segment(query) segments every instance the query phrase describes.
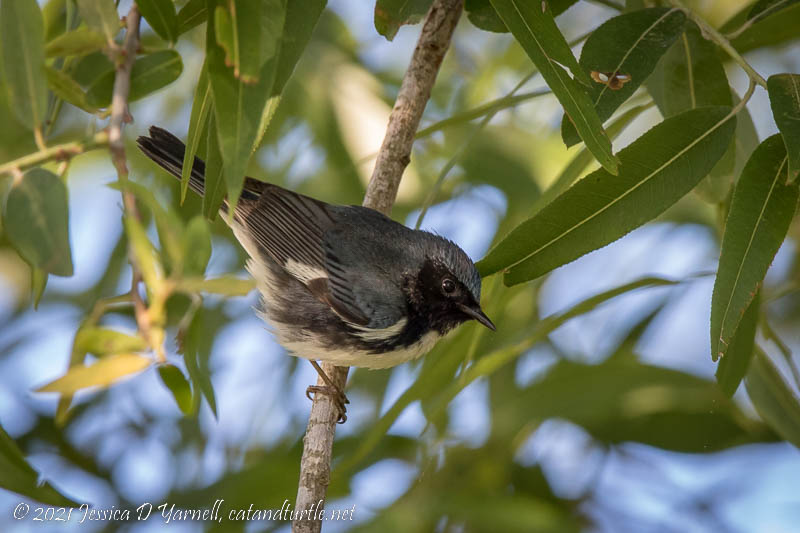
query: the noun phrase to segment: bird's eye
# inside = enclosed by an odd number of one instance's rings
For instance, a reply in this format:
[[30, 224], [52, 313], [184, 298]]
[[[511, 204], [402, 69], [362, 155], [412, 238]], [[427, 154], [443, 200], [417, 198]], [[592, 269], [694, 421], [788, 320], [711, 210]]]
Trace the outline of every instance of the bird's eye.
[[442, 282], [442, 290], [446, 293], [451, 293], [455, 290], [456, 286], [455, 282], [451, 279], [449, 278], [445, 278]]

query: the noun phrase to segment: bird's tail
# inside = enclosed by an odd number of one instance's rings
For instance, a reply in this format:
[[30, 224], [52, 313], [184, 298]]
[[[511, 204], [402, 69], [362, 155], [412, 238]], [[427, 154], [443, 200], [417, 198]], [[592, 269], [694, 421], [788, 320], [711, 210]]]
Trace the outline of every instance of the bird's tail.
[[[150, 126], [149, 131], [150, 136], [140, 136], [137, 140], [137, 144], [142, 152], [176, 178], [181, 179], [182, 170], [185, 151], [185, 146], [182, 141], [167, 131], [156, 126]], [[204, 193], [204, 185], [205, 163], [195, 156], [188, 186], [202, 197]]]

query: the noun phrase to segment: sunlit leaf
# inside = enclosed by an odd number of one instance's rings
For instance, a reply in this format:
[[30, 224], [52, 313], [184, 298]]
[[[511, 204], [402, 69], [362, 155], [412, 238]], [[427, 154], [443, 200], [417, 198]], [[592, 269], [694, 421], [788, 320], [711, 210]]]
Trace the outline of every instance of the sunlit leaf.
[[47, 284], [49, 274], [40, 268], [31, 267], [31, 293], [34, 310], [37, 309]]
[[170, 391], [178, 407], [183, 413], [188, 415], [192, 413], [193, 409], [193, 401], [191, 387], [181, 371], [175, 366], [171, 364], [158, 365], [158, 372], [162, 382]]
[[178, 23], [174, 4], [172, 0], [137, 0], [137, 5], [142, 15], [157, 34], [163, 39], [173, 42], [177, 41], [178, 33]]
[[202, 292], [211, 293], [234, 297], [235, 296], [245, 296], [255, 288], [255, 282], [251, 279], [244, 279], [231, 276], [224, 276], [217, 278], [210, 279], [196, 278], [183, 278], [177, 285], [175, 289], [186, 292]]
[[[173, 50], [163, 50], [137, 58], [132, 68], [129, 101], [133, 101], [143, 98], [173, 82], [179, 77], [183, 69], [183, 64], [180, 54]], [[90, 104], [102, 108], [111, 105], [111, 98], [114, 82], [115, 72], [110, 70], [94, 81], [87, 91], [87, 99]]]
[[770, 76], [767, 81], [770, 101], [775, 121], [782, 135], [788, 154], [788, 162], [789, 182], [795, 182], [800, 174], [800, 75], [794, 74], [780, 74]]
[[248, 0], [231, 0], [217, 5], [214, 15], [217, 42], [225, 51], [225, 64], [233, 68], [234, 76], [249, 85], [257, 82], [264, 63], [278, 53], [279, 39], [284, 22], [285, 1], [281, 0], [273, 0], [258, 2], [252, 2]]
[[82, 18], [87, 24], [91, 28], [106, 36], [107, 41], [111, 42], [119, 31], [121, 26], [119, 17], [115, 3], [111, 1], [99, 0], [77, 0], [78, 7]]
[[10, 107], [22, 124], [31, 129], [39, 128], [44, 121], [47, 108], [47, 88], [44, 69], [44, 32], [42, 15], [36, 0], [13, 0], [0, 2], [0, 64], [10, 102]]
[[377, 0], [374, 12], [374, 25], [379, 34], [383, 35], [388, 41], [392, 41], [401, 26], [407, 24], [415, 24], [421, 21], [431, 6], [433, 0]]
[[735, 188], [723, 238], [719, 266], [712, 298], [711, 323], [711, 347], [714, 360], [725, 355], [745, 310], [750, 304], [763, 280], [767, 270], [785, 237], [798, 203], [799, 192], [798, 185], [786, 185], [787, 169], [786, 150], [780, 135], [774, 135], [763, 142], [755, 151], [749, 160]]
[[47, 83], [51, 90], [61, 99], [89, 113], [94, 113], [98, 110], [89, 105], [86, 99], [86, 95], [77, 82], [67, 74], [48, 66], [46, 69]]
[[204, 193], [203, 198], [202, 211], [205, 217], [211, 220], [215, 219], [225, 197], [225, 184], [223, 162], [218, 140], [219, 136], [216, 127], [216, 119], [214, 113], [210, 113], [208, 120], [208, 129], [206, 137], [207, 142], [205, 168]]
[[1, 426], [0, 429], [0, 470], [3, 474], [0, 478], [0, 487], [18, 494], [49, 505], [60, 506], [77, 507], [79, 504], [61, 494], [48, 482], [41, 483], [40, 475], [26, 460], [21, 450]]
[[58, 392], [66, 394], [70, 394], [89, 387], [107, 387], [120, 379], [140, 372], [150, 366], [153, 361], [149, 358], [136, 354], [127, 353], [113, 355], [100, 359], [90, 366], [72, 366], [65, 375], [39, 388], [36, 392]]
[[491, 0], [494, 8], [511, 32], [534, 63], [557, 98], [588, 148], [607, 171], [615, 175], [618, 171], [619, 160], [612, 152], [611, 143], [594, 108], [593, 104], [585, 89], [569, 76], [562, 66], [569, 68], [577, 80], [589, 87], [593, 82], [589, 76], [578, 63], [555, 23], [552, 13], [547, 9], [543, 11], [540, 2], [523, 2], [519, 0]]
[[45, 52], [48, 57], [61, 56], [82, 55], [101, 50], [107, 43], [104, 35], [86, 27], [82, 27], [62, 34], [47, 43], [45, 47]]
[[785, 439], [800, 448], [800, 400], [788, 385], [778, 369], [763, 350], [757, 347], [746, 377], [745, 382], [747, 393], [760, 416]]
[[[609, 20], [593, 31], [583, 46], [579, 63], [587, 72], [592, 73], [593, 84], [589, 88], [589, 95], [601, 120], [606, 120], [633, 94], [652, 72], [660, 58], [682, 33], [686, 17], [682, 11], [674, 8], [654, 8], [640, 10], [620, 15]], [[581, 141], [570, 120], [562, 120], [562, 135], [566, 144], [570, 146]]]
[[148, 346], [147, 342], [140, 336], [129, 335], [115, 330], [99, 327], [81, 327], [76, 334], [74, 349], [78, 350], [83, 353], [90, 353], [99, 356], [122, 353], [135, 352], [146, 350]]
[[745, 311], [739, 326], [736, 331], [726, 355], [719, 361], [716, 373], [716, 378], [721, 389], [727, 396], [732, 397], [748, 370], [755, 348], [755, 338], [760, 312], [760, 300], [757, 294]]
[[40, 168], [35, 168], [26, 172], [23, 177], [13, 183], [7, 195], [3, 218], [4, 231], [21, 256], [32, 265], [52, 274], [63, 276], [72, 276], [73, 269], [68, 230], [68, 203], [66, 186], [55, 174]]
[[505, 282], [510, 285], [534, 279], [595, 249], [606, 245], [662, 213], [692, 189], [711, 169], [727, 148], [735, 128], [735, 120], [728, 107], [706, 107], [684, 113], [663, 121], [619, 153], [623, 165], [617, 177], [602, 169], [591, 173], [510, 233], [477, 264], [483, 276], [506, 269]]
[[154, 291], [159, 289], [164, 276], [163, 269], [157, 254], [142, 225], [135, 217], [129, 215], [124, 217], [124, 224], [130, 247], [132, 257], [149, 291]]

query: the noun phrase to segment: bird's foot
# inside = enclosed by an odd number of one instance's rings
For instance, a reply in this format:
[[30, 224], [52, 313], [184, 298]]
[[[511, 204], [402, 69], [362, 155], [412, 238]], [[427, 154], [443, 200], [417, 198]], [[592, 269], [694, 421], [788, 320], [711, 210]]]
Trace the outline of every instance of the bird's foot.
[[347, 419], [345, 403], [346, 404], [350, 403], [346, 395], [336, 387], [327, 385], [312, 385], [307, 388], [306, 395], [309, 399], [313, 401], [312, 394], [322, 393], [328, 395], [336, 405], [339, 411], [339, 416], [337, 422], [341, 424], [345, 423]]

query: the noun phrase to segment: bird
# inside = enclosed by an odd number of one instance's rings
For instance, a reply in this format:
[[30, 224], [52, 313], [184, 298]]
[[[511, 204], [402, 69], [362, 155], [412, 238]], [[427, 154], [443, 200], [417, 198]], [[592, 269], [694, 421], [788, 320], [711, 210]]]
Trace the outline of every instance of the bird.
[[[333, 397], [340, 411], [339, 422], [345, 422], [347, 397], [332, 382], [316, 361], [373, 369], [388, 368], [415, 359], [429, 351], [437, 341], [462, 323], [473, 319], [495, 332], [496, 327], [480, 306], [481, 278], [471, 258], [454, 242], [428, 231], [411, 229], [373, 209], [361, 206], [331, 204], [246, 176], [241, 194], [230, 217], [230, 205], [225, 198], [219, 212], [249, 256], [246, 267], [254, 279], [261, 298], [260, 315], [289, 354], [309, 360], [327, 385], [309, 387], [306, 394], [325, 393]], [[181, 178], [185, 149], [183, 141], [158, 126], [149, 127], [149, 136], [140, 136], [136, 143], [142, 152], [174, 177]], [[204, 194], [205, 163], [195, 156], [188, 187], [200, 196]]]

